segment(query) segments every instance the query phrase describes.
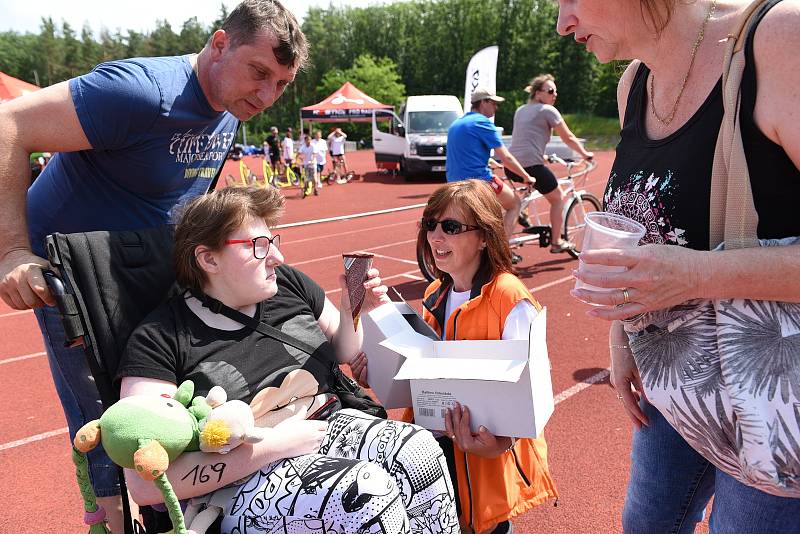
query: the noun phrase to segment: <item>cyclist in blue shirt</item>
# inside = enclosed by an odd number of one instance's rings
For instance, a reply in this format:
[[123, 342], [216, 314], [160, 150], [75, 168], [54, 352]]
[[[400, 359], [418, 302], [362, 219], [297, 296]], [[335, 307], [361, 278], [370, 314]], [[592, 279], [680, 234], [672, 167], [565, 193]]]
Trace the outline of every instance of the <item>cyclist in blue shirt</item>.
[[[512, 236], [520, 211], [520, 199], [511, 187], [492, 174], [488, 164], [492, 149], [505, 166], [528, 182], [535, 182], [504, 145], [495, 125], [490, 119], [495, 115], [498, 103], [505, 100], [483, 87], [477, 87], [471, 95], [471, 111], [452, 123], [448, 130], [446, 165], [447, 181], [474, 179], [483, 180], [492, 188], [505, 211], [504, 218], [504, 227], [508, 237]], [[522, 259], [518, 254], [512, 254], [513, 263], [517, 263]]]
[[[169, 223], [175, 206], [206, 191], [234, 141], [237, 125], [273, 105], [307, 60], [309, 46], [294, 16], [278, 0], [245, 0], [235, 8], [198, 54], [175, 57], [129, 59], [100, 64], [92, 72], [6, 103], [0, 109], [0, 155], [0, 297], [15, 310], [34, 308], [45, 342], [53, 378], [73, 436], [82, 425], [101, 416], [99, 397], [81, 348], [66, 349], [60, 319], [41, 272], [48, 266], [42, 241], [48, 233], [138, 229]], [[89, 454], [90, 478], [100, 502], [106, 508], [113, 533], [122, 531], [120, 489], [114, 464], [98, 448], [98, 455]], [[57, 153], [31, 187], [28, 155], [39, 149]]]

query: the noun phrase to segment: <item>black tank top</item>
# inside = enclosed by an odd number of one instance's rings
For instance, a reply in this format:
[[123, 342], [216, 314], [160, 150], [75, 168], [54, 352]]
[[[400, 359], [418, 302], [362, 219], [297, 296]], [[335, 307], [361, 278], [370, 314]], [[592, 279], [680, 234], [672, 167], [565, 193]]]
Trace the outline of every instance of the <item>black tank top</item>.
[[[627, 106], [615, 160], [604, 196], [605, 210], [628, 216], [644, 224], [648, 231], [641, 243], [673, 244], [706, 251], [709, 245], [709, 216], [711, 172], [716, 142], [723, 114], [720, 79], [696, 113], [678, 130], [664, 139], [654, 140], [647, 139], [644, 124], [647, 102], [646, 84], [650, 70], [642, 63], [636, 72], [627, 101]], [[800, 193], [800, 173], [781, 146], [774, 143], [759, 130], [752, 117], [756, 96], [756, 81], [752, 40], [754, 28], [746, 38], [746, 66], [742, 81], [741, 128], [756, 209], [759, 215], [758, 238], [778, 238], [800, 235], [800, 217], [793, 216]], [[758, 20], [772, 7], [781, 0], [771, 0], [762, 8]]]

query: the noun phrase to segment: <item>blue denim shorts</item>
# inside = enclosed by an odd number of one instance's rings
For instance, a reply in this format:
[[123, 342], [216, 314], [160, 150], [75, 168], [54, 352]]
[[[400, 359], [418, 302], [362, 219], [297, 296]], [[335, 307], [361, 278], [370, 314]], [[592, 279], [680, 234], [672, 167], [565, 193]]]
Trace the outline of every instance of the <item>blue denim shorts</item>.
[[[69, 428], [70, 442], [81, 427], [92, 420], [99, 419], [103, 411], [98, 391], [90, 372], [84, 350], [80, 347], [68, 348], [64, 347], [65, 337], [60, 315], [56, 308], [46, 307], [34, 310], [42, 334], [55, 387], [61, 402]], [[95, 493], [98, 497], [106, 497], [120, 494], [117, 466], [113, 463], [102, 448], [99, 446], [88, 454], [89, 474]]]
[[623, 533], [628, 534], [684, 534], [693, 533], [697, 524], [703, 519], [705, 509], [712, 495], [714, 499], [709, 525], [711, 534], [781, 534], [800, 531], [800, 499], [774, 496], [745, 485], [718, 469], [690, 447], [653, 406], [643, 401], [641, 406], [651, 422], [649, 426], [634, 432], [631, 456], [631, 471], [623, 513]]

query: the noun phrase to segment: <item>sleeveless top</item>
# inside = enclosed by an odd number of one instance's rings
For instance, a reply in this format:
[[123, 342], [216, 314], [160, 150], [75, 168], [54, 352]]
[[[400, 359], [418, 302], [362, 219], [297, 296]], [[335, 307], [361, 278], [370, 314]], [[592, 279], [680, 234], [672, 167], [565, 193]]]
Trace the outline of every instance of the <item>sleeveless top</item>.
[[[712, 162], [723, 113], [720, 79], [698, 110], [682, 127], [664, 139], [652, 140], [647, 138], [644, 123], [648, 100], [646, 84], [650, 70], [642, 63], [636, 72], [627, 101], [627, 106], [615, 159], [604, 196], [604, 209], [625, 215], [642, 223], [648, 230], [641, 243], [680, 245], [699, 250], [709, 250], [709, 212]], [[740, 123], [756, 210], [759, 214], [758, 237], [762, 239], [800, 236], [800, 218], [792, 216], [800, 193], [800, 173], [782, 147], [773, 142], [763, 134], [752, 119], [756, 96], [756, 83], [752, 30], [746, 42], [746, 66], [741, 87], [742, 91]]]

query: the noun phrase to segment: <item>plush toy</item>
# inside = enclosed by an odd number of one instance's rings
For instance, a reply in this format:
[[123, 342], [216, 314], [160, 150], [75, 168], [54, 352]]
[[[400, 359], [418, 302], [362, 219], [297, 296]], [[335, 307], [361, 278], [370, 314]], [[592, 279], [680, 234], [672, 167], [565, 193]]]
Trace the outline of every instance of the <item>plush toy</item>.
[[[226, 453], [243, 443], [256, 443], [264, 438], [263, 430], [255, 427], [253, 414], [248, 405], [238, 400], [227, 401], [225, 391], [220, 386], [214, 386], [206, 397], [196, 397], [192, 400], [195, 385], [190, 381], [185, 381], [178, 388], [174, 396], [136, 395], [124, 398], [107, 409], [100, 419], [86, 424], [78, 432], [73, 442], [73, 460], [76, 464], [78, 480], [85, 503], [85, 522], [90, 525], [90, 534], [103, 534], [108, 532], [104, 523], [105, 511], [96, 505], [95, 497], [88, 479], [86, 453], [101, 443], [109, 457], [118, 465], [135, 470], [144, 480], [152, 480], [160, 490], [176, 534], [189, 534], [198, 530], [187, 530], [179, 502], [165, 473], [170, 463], [185, 451], [198, 451]], [[199, 528], [204, 532], [210, 523], [209, 518], [220, 513], [218, 509], [197, 516]]]

